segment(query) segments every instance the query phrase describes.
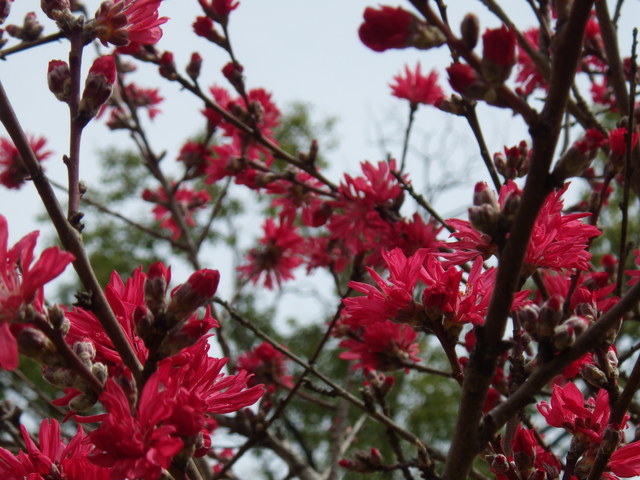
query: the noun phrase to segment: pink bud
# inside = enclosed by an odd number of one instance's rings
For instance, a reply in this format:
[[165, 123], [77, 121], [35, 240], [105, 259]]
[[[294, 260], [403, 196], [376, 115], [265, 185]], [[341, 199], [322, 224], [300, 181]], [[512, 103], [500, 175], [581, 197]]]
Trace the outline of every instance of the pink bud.
[[49, 62], [47, 77], [48, 85], [51, 92], [55, 95], [58, 100], [69, 103], [71, 79], [71, 75], [69, 67], [65, 61], [59, 60], [53, 60]]
[[454, 90], [466, 97], [473, 99], [480, 99], [487, 92], [488, 87], [476, 74], [473, 68], [466, 64], [460, 63], [455, 63], [446, 69], [449, 76], [449, 83]]
[[84, 120], [85, 124], [92, 118], [96, 116], [101, 107], [105, 104], [111, 95], [116, 78], [116, 67], [114, 57], [110, 55], [99, 57], [95, 60], [87, 76], [78, 114], [79, 118]]
[[217, 289], [219, 281], [220, 275], [217, 270], [203, 269], [192, 274], [188, 281], [176, 289], [167, 308], [167, 312], [175, 317], [174, 322], [181, 322], [190, 316], [196, 309], [210, 301]]
[[172, 52], [167, 51], [162, 54], [159, 63], [159, 71], [160, 75], [166, 78], [171, 79], [176, 75], [177, 71]]
[[196, 81], [200, 74], [202, 63], [202, 58], [199, 53], [195, 52], [191, 55], [190, 61], [186, 68], [187, 73], [192, 80]]
[[509, 77], [512, 67], [515, 62], [515, 52], [516, 40], [515, 33], [504, 25], [500, 28], [487, 30], [483, 35], [483, 49], [482, 68], [485, 79], [491, 83], [501, 83]]
[[219, 271], [210, 269], [202, 269], [192, 274], [187, 282], [196, 293], [209, 298], [213, 296], [217, 290], [220, 277]]

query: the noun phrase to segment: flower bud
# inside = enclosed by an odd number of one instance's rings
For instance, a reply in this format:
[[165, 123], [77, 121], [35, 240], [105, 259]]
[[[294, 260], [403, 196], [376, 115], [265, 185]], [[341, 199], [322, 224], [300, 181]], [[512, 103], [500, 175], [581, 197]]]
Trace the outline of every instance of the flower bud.
[[62, 335], [66, 336], [70, 328], [70, 322], [68, 318], [66, 318], [64, 310], [58, 305], [56, 304], [50, 307], [49, 307], [47, 311], [49, 323], [51, 324], [54, 329], [61, 331]]
[[107, 101], [111, 95], [116, 78], [116, 67], [114, 57], [110, 55], [99, 57], [95, 60], [87, 76], [84, 89], [79, 107], [78, 117], [86, 124], [92, 118], [96, 116], [100, 109]]
[[522, 193], [519, 191], [510, 191], [505, 197], [501, 213], [501, 217], [502, 223], [504, 230], [510, 230], [513, 221], [514, 221], [520, 206]]
[[491, 236], [496, 232], [496, 229], [500, 215], [499, 211], [489, 204], [483, 204], [485, 205], [470, 207], [468, 210], [469, 219], [474, 228], [481, 232], [485, 233]]
[[148, 272], [144, 285], [144, 289], [145, 303], [155, 317], [166, 308], [166, 304], [165, 299], [168, 286], [171, 277], [170, 268], [166, 268], [162, 262], [156, 262], [150, 266]]
[[470, 99], [482, 99], [489, 90], [489, 86], [481, 79], [477, 75], [473, 68], [466, 64], [460, 63], [453, 63], [447, 70], [451, 87], [457, 92]]
[[42, 375], [45, 381], [57, 387], [63, 388], [67, 388], [73, 385], [76, 375], [71, 369], [64, 367], [45, 365], [42, 369]]
[[218, 286], [220, 275], [217, 270], [203, 269], [192, 274], [186, 283], [183, 284], [175, 290], [166, 311], [172, 315], [179, 321], [183, 320], [190, 316], [198, 308], [206, 304], [214, 295]]
[[491, 190], [486, 182], [477, 182], [474, 188], [473, 201], [473, 205], [480, 206], [484, 204], [489, 204], [495, 208], [499, 208], [495, 193], [492, 189]]
[[540, 338], [548, 338], [552, 336], [555, 328], [559, 323], [562, 318], [562, 299], [559, 295], [554, 295], [543, 304], [538, 317], [537, 328], [537, 336]]
[[20, 353], [41, 362], [47, 359], [53, 360], [53, 358], [57, 352], [55, 345], [51, 341], [43, 332], [38, 329], [30, 327], [24, 327], [16, 336], [16, 338]]
[[177, 76], [177, 71], [172, 52], [166, 51], [162, 55], [159, 61], [159, 71], [160, 75], [167, 79], [172, 80]]
[[492, 84], [501, 84], [509, 77], [512, 68], [515, 62], [515, 52], [516, 40], [515, 33], [504, 25], [500, 28], [487, 30], [483, 35], [483, 45], [482, 70], [485, 80]]
[[96, 355], [96, 351], [95, 347], [93, 343], [88, 341], [79, 342], [79, 341], [74, 343], [73, 350], [82, 362], [87, 368], [91, 368], [93, 360]]
[[198, 52], [194, 52], [191, 56], [189, 63], [186, 68], [186, 72], [193, 81], [196, 82], [200, 74], [202, 63], [202, 58]]
[[25, 17], [22, 28], [16, 25], [8, 25], [6, 28], [6, 32], [13, 37], [21, 40], [25, 42], [29, 42], [37, 40], [41, 36], [44, 26], [38, 22], [34, 12], [28, 12]]
[[574, 329], [569, 325], [565, 323], [559, 325], [554, 329], [552, 337], [552, 342], [556, 350], [562, 351], [570, 347], [574, 344], [576, 336]]
[[229, 62], [223, 67], [222, 72], [225, 77], [235, 89], [236, 91], [241, 92], [244, 88], [244, 82], [242, 73], [243, 69], [242, 65], [233, 62]]
[[531, 304], [533, 305], [527, 305], [514, 312], [518, 319], [522, 327], [528, 334], [537, 339], [537, 321], [539, 313], [539, 306]]
[[73, 398], [69, 403], [69, 407], [72, 411], [81, 412], [91, 409], [94, 406], [98, 399], [96, 395], [91, 392], [87, 393], [84, 393]]
[[195, 33], [199, 36], [203, 37], [215, 44], [221, 46], [226, 46], [226, 38], [220, 34], [215, 30], [213, 21], [207, 17], [202, 16], [197, 18], [193, 24], [193, 29]]
[[100, 382], [103, 386], [105, 384], [108, 378], [108, 369], [106, 365], [100, 362], [95, 362], [91, 367], [91, 372]]
[[46, 15], [53, 20], [58, 20], [61, 16], [64, 11], [71, 9], [70, 0], [41, 0], [41, 8]]
[[10, 14], [11, 6], [11, 2], [14, 0], [0, 0], [0, 24], [4, 23], [4, 22], [9, 15]]
[[469, 12], [463, 19], [460, 26], [461, 36], [462, 40], [469, 50], [473, 50], [478, 42], [479, 32], [480, 26], [479, 21], [477, 16]]
[[532, 430], [522, 428], [518, 428], [512, 441], [513, 455], [514, 462], [520, 474], [520, 478], [527, 479], [534, 469], [534, 464], [536, 457], [536, 450], [537, 442], [534, 434]]
[[605, 374], [596, 366], [592, 364], [583, 364], [580, 369], [580, 373], [583, 379], [588, 383], [593, 386], [597, 388], [602, 388], [608, 385], [608, 381]]
[[490, 468], [494, 473], [499, 474], [504, 474], [508, 472], [510, 468], [509, 461], [505, 455], [501, 454], [491, 455], [490, 459], [488, 455], [487, 458], [490, 462]]
[[61, 60], [53, 60], [49, 62], [47, 78], [49, 89], [55, 95], [58, 100], [68, 103], [70, 98], [71, 73], [68, 64]]

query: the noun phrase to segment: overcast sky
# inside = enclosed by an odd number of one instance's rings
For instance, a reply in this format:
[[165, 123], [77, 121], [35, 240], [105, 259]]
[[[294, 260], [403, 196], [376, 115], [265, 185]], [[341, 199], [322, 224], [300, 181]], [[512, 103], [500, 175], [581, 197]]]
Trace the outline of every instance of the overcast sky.
[[[366, 0], [242, 0], [230, 20], [231, 38], [237, 57], [243, 65], [249, 88], [263, 87], [270, 91], [279, 107], [298, 100], [311, 104], [316, 118], [337, 117], [336, 136], [340, 146], [328, 156], [331, 163], [329, 176], [336, 182], [344, 171], [355, 172], [362, 160], [378, 161], [386, 157], [379, 141], [380, 133], [400, 139], [409, 106], [390, 95], [389, 82], [407, 63], [412, 66], [419, 60], [425, 73], [435, 67], [441, 74], [441, 84], [447, 93], [451, 91], [443, 74], [449, 62], [446, 47], [429, 51], [399, 50], [376, 53], [366, 48], [358, 38], [357, 31], [364, 9], [377, 3]], [[55, 99], [46, 86], [46, 72], [49, 59], [67, 59], [69, 42], [61, 41], [12, 56], [0, 64], [0, 78], [26, 131], [46, 137], [54, 154], [45, 164], [48, 174], [61, 183], [66, 182], [66, 171], [60, 157], [68, 151], [68, 112], [65, 105]], [[409, 169], [418, 186], [427, 175], [437, 175], [442, 166], [460, 165], [465, 167], [448, 174], [449, 178], [469, 179], [465, 187], [439, 198], [436, 205], [445, 217], [454, 213], [463, 214], [471, 199], [471, 184], [479, 179], [488, 179], [465, 120], [425, 107], [420, 109], [412, 142], [416, 153], [410, 160]], [[142, 87], [159, 87], [166, 100], [160, 107], [164, 113], [148, 124], [148, 133], [155, 151], [168, 151], [168, 161], [173, 161], [184, 140], [202, 129], [201, 105], [193, 96], [155, 74], [155, 69], [147, 65], [132, 77]], [[223, 51], [192, 33], [191, 24], [201, 11], [197, 0], [165, 0], [161, 6], [161, 14], [170, 18], [158, 49], [173, 51], [178, 68], [183, 68], [193, 51], [199, 51], [205, 59], [201, 79], [201, 85], [226, 84], [219, 70], [228, 60]], [[0, 189], [0, 212], [8, 217], [11, 242], [39, 227], [33, 220], [42, 210], [32, 184], [27, 184], [19, 191]], [[98, 152], [111, 146], [134, 147], [125, 133], [111, 133], [100, 120], [89, 124], [83, 136], [81, 177], [91, 185], [98, 185]], [[526, 131], [520, 119], [510, 117], [506, 111], [480, 108], [488, 146], [492, 153], [526, 138]], [[500, 25], [476, 0], [453, 0], [448, 11], [452, 25], [458, 25], [466, 12], [472, 10], [480, 17], [482, 29]], [[523, 31], [535, 23], [525, 0], [501, 2]], [[637, 1], [627, 1], [621, 26], [623, 46], [630, 44], [632, 26], [638, 12]], [[31, 10], [39, 11], [39, 0], [21, 0], [14, 3], [9, 23], [21, 23], [24, 14]], [[46, 34], [54, 32], [55, 25], [41, 14]], [[385, 145], [393, 156], [401, 155], [398, 142]], [[86, 2], [89, 12], [95, 12], [100, 2], [91, 0]], [[431, 158], [431, 167], [427, 170], [424, 154]], [[94, 48], [86, 48], [89, 60], [94, 53]], [[150, 205], [146, 221], [151, 220]], [[85, 72], [91, 62], [85, 61]]]

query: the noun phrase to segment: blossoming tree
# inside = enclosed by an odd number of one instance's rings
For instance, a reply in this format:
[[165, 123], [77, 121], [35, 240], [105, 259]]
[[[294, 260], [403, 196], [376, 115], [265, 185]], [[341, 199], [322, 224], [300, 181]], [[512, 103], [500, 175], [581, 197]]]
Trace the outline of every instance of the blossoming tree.
[[[44, 137], [26, 135], [0, 82], [0, 120], [9, 135], [0, 142], [0, 184], [13, 190], [33, 182], [61, 243], [36, 254], [37, 231], [10, 245], [8, 221], [0, 214], [0, 369], [16, 373], [35, 362], [57, 398], [51, 399], [34, 383], [32, 389], [57, 410], [55, 419], [35, 408], [21, 415], [5, 404], [0, 419], [0, 473], [8, 479], [191, 479], [234, 478], [235, 463], [251, 451], [267, 451], [289, 478], [316, 480], [366, 475], [390, 478], [530, 480], [624, 478], [640, 475], [639, 404], [633, 399], [640, 382], [637, 330], [640, 256], [631, 218], [640, 189], [640, 150], [637, 143], [635, 40], [629, 59], [617, 47], [617, 25], [623, 1], [566, 0], [525, 2], [536, 24], [517, 26], [494, 0], [479, 0], [503, 25], [483, 30], [473, 12], [453, 26], [443, 0], [408, 0], [401, 6], [373, 6], [365, 9], [358, 37], [371, 50], [443, 48], [452, 54], [449, 66], [408, 65], [390, 81], [391, 93], [410, 106], [404, 146], [397, 158], [361, 163], [359, 173], [333, 178], [326, 172], [322, 142], [284, 142], [281, 113], [266, 89], [247, 87], [244, 67], [234, 53], [228, 27], [240, 2], [229, 0], [198, 0], [203, 13], [193, 20], [193, 33], [227, 54], [229, 62], [220, 66], [227, 85], [200, 86], [201, 55], [194, 52], [185, 68], [177, 66], [172, 52], [157, 50], [164, 23], [161, 0], [105, 0], [92, 15], [74, 0], [42, 0], [40, 12], [28, 14], [21, 25], [11, 23], [12, 0], [0, 0], [0, 18], [7, 23], [0, 56], [7, 59], [61, 38], [70, 46], [68, 60], [50, 59], [47, 73], [49, 91], [69, 108], [69, 148], [63, 157], [69, 180], [58, 195], [40, 163], [52, 156]], [[467, 119], [469, 142], [478, 146], [478, 162], [492, 181], [475, 184], [466, 218], [443, 219], [414, 185], [406, 157], [416, 110], [422, 107]], [[144, 201], [150, 218], [134, 218], [92, 198], [81, 178], [82, 131], [91, 122], [105, 122], [110, 129], [128, 131], [138, 152], [114, 161], [118, 168], [138, 168], [140, 185], [121, 196]], [[96, 209], [145, 237], [146, 245], [167, 245], [194, 270], [185, 281], [172, 284], [171, 260], [129, 265], [101, 286], [82, 236], [90, 237], [82, 221]], [[321, 325], [279, 337], [252, 296], [257, 289], [278, 290], [303, 272], [326, 271], [333, 280], [334, 313]], [[237, 190], [263, 204], [262, 234], [233, 274], [234, 292], [228, 299], [216, 295], [221, 274], [202, 249], [226, 223], [237, 221], [230, 196]], [[161, 82], [175, 83], [201, 103], [202, 134], [185, 140], [174, 165], [167, 169], [140, 117], [161, 115]], [[525, 121], [531, 135], [490, 155], [476, 110], [478, 104], [505, 110]], [[43, 290], [71, 264], [81, 284], [76, 303], [56, 304]], [[159, 88], [139, 87], [131, 77], [136, 64], [156, 65]], [[439, 419], [423, 414], [435, 401], [460, 403]], [[567, 206], [569, 183], [588, 185], [579, 204]], [[81, 72], [93, 45], [105, 53], [93, 59], [85, 79]], [[435, 433], [436, 422], [448, 423], [445, 436]], [[608, 219], [615, 206], [619, 203], [620, 221]], [[42, 416], [37, 434], [26, 428]]]

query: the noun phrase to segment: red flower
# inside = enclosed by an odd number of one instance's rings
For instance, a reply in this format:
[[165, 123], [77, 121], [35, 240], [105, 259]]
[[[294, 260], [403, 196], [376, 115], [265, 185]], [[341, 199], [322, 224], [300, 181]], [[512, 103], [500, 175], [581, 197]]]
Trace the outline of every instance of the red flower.
[[0, 447], [0, 474], [7, 480], [29, 478], [38, 479], [55, 477], [70, 480], [105, 480], [109, 479], [109, 470], [92, 464], [87, 458], [93, 447], [87, 442], [87, 438], [80, 426], [75, 436], [67, 444], [60, 435], [60, 425], [56, 420], [44, 419], [41, 423], [38, 438], [38, 446], [31, 438], [24, 426], [20, 426], [22, 438], [26, 447], [26, 452], [22, 451], [15, 455], [8, 450]]
[[[563, 203], [562, 196], [570, 184], [566, 184], [563, 188], [550, 194], [545, 201], [536, 219], [530, 241], [524, 260], [525, 264], [556, 270], [571, 269], [588, 270], [591, 255], [586, 249], [589, 239], [601, 233], [596, 227], [586, 224], [579, 220], [590, 215], [589, 213], [562, 214]], [[455, 252], [442, 254], [448, 261], [459, 264], [469, 261], [480, 255], [486, 257], [497, 250], [488, 235], [480, 233], [467, 221], [452, 219], [447, 221], [458, 230], [452, 234], [458, 241], [446, 245]], [[519, 194], [519, 190], [515, 183], [510, 181], [501, 188], [498, 202], [501, 210], [509, 197]]]
[[376, 259], [366, 259], [367, 264], [373, 264], [380, 261], [378, 253], [382, 247], [390, 249], [396, 246], [396, 242], [392, 220], [398, 217], [397, 211], [403, 200], [403, 192], [392, 172], [396, 170], [395, 159], [388, 162], [380, 162], [376, 165], [369, 162], [360, 163], [363, 175], [354, 178], [346, 174], [338, 190], [340, 196], [339, 200], [328, 203], [334, 210], [329, 220], [328, 228], [331, 234], [331, 238], [342, 243], [349, 255], [356, 255], [369, 250], [375, 252]]
[[585, 407], [585, 400], [579, 389], [572, 383], [568, 383], [563, 387], [554, 384], [550, 405], [545, 401], [538, 404], [538, 409], [550, 426], [564, 428], [573, 434], [581, 434], [585, 440], [599, 444], [604, 430], [609, 420], [610, 410], [608, 399], [608, 393], [603, 389], [599, 390], [596, 399], [590, 398]]
[[411, 37], [413, 33], [414, 26], [419, 20], [411, 13], [399, 7], [382, 6], [378, 9], [367, 7], [364, 13], [364, 22], [359, 28], [359, 36], [362, 42], [368, 47], [377, 52], [381, 52], [390, 49], [397, 49], [409, 46]]
[[9, 370], [15, 369], [18, 364], [18, 349], [15, 336], [10, 327], [18, 312], [26, 306], [33, 304], [37, 310], [42, 310], [43, 302], [43, 286], [63, 272], [68, 264], [72, 262], [74, 258], [72, 254], [62, 251], [57, 247], [51, 247], [43, 251], [38, 260], [33, 264], [35, 245], [39, 232], [33, 232], [24, 237], [8, 250], [8, 229], [5, 217], [0, 214], [0, 367]]
[[160, 113], [160, 109], [156, 107], [165, 99], [159, 95], [159, 89], [142, 88], [132, 83], [126, 86], [125, 91], [129, 104], [135, 108], [143, 108], [147, 109], [147, 112], [150, 119], [154, 119], [157, 114]]
[[128, 50], [137, 51], [141, 45], [151, 45], [157, 43], [162, 36], [161, 25], [169, 20], [165, 17], [159, 17], [158, 9], [162, 0], [115, 0], [115, 2], [103, 2], [95, 15], [95, 32], [97, 37], [106, 47], [108, 43], [118, 46], [128, 46]]
[[413, 323], [419, 312], [420, 305], [413, 300], [414, 290], [418, 280], [427, 251], [422, 249], [408, 259], [400, 249], [398, 248], [388, 252], [383, 251], [382, 256], [388, 267], [390, 273], [388, 283], [374, 270], [367, 267], [368, 272], [378, 286], [376, 287], [365, 283], [353, 281], [349, 283], [349, 287], [367, 296], [351, 297], [342, 300], [345, 307], [345, 312], [348, 316], [347, 322], [352, 325], [361, 326], [387, 320], [404, 323]]
[[302, 255], [304, 248], [304, 240], [297, 232], [292, 219], [285, 219], [281, 217], [277, 226], [272, 218], [267, 219], [263, 226], [264, 235], [260, 240], [261, 247], [251, 249], [247, 256], [248, 263], [238, 268], [242, 276], [249, 279], [255, 284], [264, 276], [264, 286], [271, 290], [276, 282], [279, 288], [283, 280], [293, 279], [292, 271], [302, 263]]
[[420, 67], [420, 63], [417, 63], [414, 73], [406, 65], [405, 70], [406, 76], [404, 77], [400, 74], [394, 77], [395, 83], [390, 85], [394, 96], [408, 100], [414, 109], [420, 103], [427, 105], [437, 106], [444, 97], [444, 93], [437, 83], [438, 77], [437, 71], [433, 70], [426, 76], [421, 75]]
[[227, 24], [230, 12], [238, 8], [239, 2], [234, 0], [198, 0], [205, 13], [213, 19], [223, 25]]
[[[608, 463], [607, 470], [612, 472], [616, 477], [629, 478], [640, 475], [640, 440], [621, 447], [616, 450], [611, 456]], [[604, 476], [611, 478], [612, 476], [605, 473]]]
[[483, 53], [482, 64], [484, 76], [488, 81], [500, 83], [507, 79], [515, 62], [515, 57], [516, 37], [514, 32], [504, 25], [498, 29], [489, 29], [483, 35]]
[[[149, 189], [145, 189], [142, 194], [142, 198], [147, 201], [158, 204], [152, 210], [156, 220], [160, 222], [160, 227], [165, 228], [173, 232], [173, 239], [177, 240], [181, 237], [181, 232], [173, 217], [169, 208], [166, 193], [161, 186], [157, 190], [153, 191]], [[211, 198], [205, 190], [197, 191], [186, 188], [181, 188], [174, 192], [174, 197], [177, 203], [184, 213], [186, 224], [193, 228], [196, 224], [193, 215], [197, 210], [206, 208]]]
[[251, 382], [251, 376], [244, 371], [236, 375], [226, 375], [221, 372], [228, 360], [209, 357], [209, 345], [206, 338], [201, 338], [197, 343], [174, 356], [163, 360], [152, 377], [160, 386], [161, 391], [171, 398], [176, 400], [171, 413], [162, 423], [175, 427], [177, 435], [191, 437], [201, 432], [208, 441], [209, 433], [208, 425], [213, 421], [208, 414], [222, 414], [234, 412], [254, 404], [262, 395], [264, 391], [263, 386]]
[[339, 346], [349, 351], [340, 353], [339, 357], [346, 360], [358, 361], [353, 368], [369, 368], [380, 371], [385, 371], [403, 368], [412, 362], [419, 362], [419, 348], [416, 342], [417, 334], [411, 327], [405, 324], [401, 325], [387, 320], [365, 326], [360, 338], [350, 338], [342, 341]]
[[[25, 182], [29, 178], [29, 174], [16, 147], [11, 140], [4, 138], [0, 138], [0, 183], [7, 188], [14, 189], [19, 189]], [[35, 137], [29, 136], [29, 143], [38, 161], [41, 162], [49, 157], [53, 153], [50, 151], [43, 150], [47, 140], [43, 137]]]
[[449, 77], [449, 83], [454, 90], [459, 93], [470, 98], [478, 98], [483, 88], [487, 87], [480, 81], [474, 69], [469, 65], [461, 63], [454, 63], [446, 69]]
[[188, 171], [198, 175], [204, 174], [206, 168], [211, 160], [212, 150], [204, 144], [191, 141], [184, 144], [179, 153], [177, 160], [183, 162]]
[[147, 480], [154, 480], [161, 477], [162, 469], [168, 467], [174, 455], [182, 449], [183, 441], [177, 437], [175, 426], [162, 424], [164, 420], [168, 419], [176, 406], [177, 400], [171, 397], [166, 389], [160, 389], [160, 379], [158, 375], [152, 375], [144, 386], [137, 408], [131, 409], [126, 394], [114, 380], [109, 379], [100, 400], [108, 413], [95, 417], [88, 417], [84, 421], [95, 421], [102, 418], [101, 426], [89, 434], [90, 441], [96, 446], [89, 458], [94, 464], [111, 469], [111, 478], [143, 478]]
[[[627, 128], [621, 127], [613, 130], [609, 133], [609, 145], [612, 153], [618, 156], [622, 156], [626, 155], [627, 144], [626, 140], [627, 134]], [[631, 148], [634, 149], [638, 142], [638, 133], [634, 132], [632, 135], [632, 142]]]
[[254, 375], [249, 384], [252, 385], [263, 383], [277, 387], [282, 386], [289, 388], [293, 387], [292, 376], [286, 374], [287, 370], [287, 357], [267, 342], [263, 342], [250, 351], [239, 356], [238, 361], [238, 369], [243, 369]]

